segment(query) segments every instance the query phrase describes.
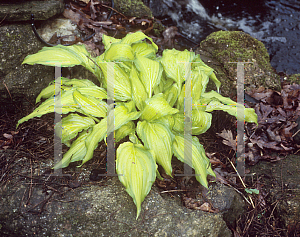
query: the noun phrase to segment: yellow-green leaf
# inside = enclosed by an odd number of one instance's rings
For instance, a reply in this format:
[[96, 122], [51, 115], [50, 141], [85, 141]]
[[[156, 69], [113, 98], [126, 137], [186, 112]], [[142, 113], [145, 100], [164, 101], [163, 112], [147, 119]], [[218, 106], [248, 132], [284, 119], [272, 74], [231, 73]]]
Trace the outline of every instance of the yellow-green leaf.
[[206, 157], [204, 148], [203, 147], [199, 142], [198, 138], [196, 137], [192, 137], [192, 157], [186, 156], [185, 158], [184, 153], [184, 137], [179, 135], [175, 137], [173, 145], [174, 154], [178, 159], [179, 160], [187, 164], [191, 167], [195, 169], [195, 173], [197, 181], [201, 183], [205, 188], [208, 188], [207, 175], [215, 176], [214, 172], [212, 171], [209, 159]]
[[154, 96], [153, 97], [146, 100], [146, 105], [141, 116], [141, 119], [149, 121], [158, 119], [164, 116], [174, 114], [178, 112], [180, 112], [176, 109], [171, 107], [168, 102], [164, 99], [163, 94], [158, 94]]
[[79, 136], [72, 144], [69, 150], [64, 154], [63, 159], [56, 164], [54, 164], [56, 165], [52, 168], [57, 169], [68, 167], [69, 163], [82, 160], [85, 157], [86, 153], [86, 140], [87, 138], [90, 134], [88, 130], [87, 131], [83, 131]]
[[141, 209], [141, 204], [146, 196], [150, 191], [153, 184], [156, 178], [156, 167], [155, 160], [152, 156], [151, 153], [140, 144], [134, 144], [130, 142], [125, 142], [118, 147], [117, 151], [116, 170], [119, 175], [119, 179], [121, 183], [125, 186], [127, 192], [132, 198], [137, 208], [137, 212], [136, 219], [137, 219], [140, 213]]
[[175, 115], [167, 115], [158, 119], [159, 120], [154, 120], [154, 122], [157, 121], [164, 124], [166, 126], [167, 126], [171, 131], [175, 123], [175, 121], [174, 116], [178, 114], [173, 114]]
[[87, 79], [70, 79], [63, 77], [61, 77], [61, 84], [63, 85], [75, 87], [83, 87], [92, 86], [96, 86], [93, 82]]
[[174, 114], [173, 117], [174, 120], [174, 124], [172, 128], [176, 133], [183, 133], [184, 131], [184, 114], [182, 113], [176, 113], [178, 114]]
[[137, 68], [140, 72], [140, 78], [148, 94], [148, 99], [152, 96], [155, 85], [156, 86], [160, 83], [162, 72], [162, 68], [159, 62], [150, 59], [142, 56], [136, 55], [136, 59], [134, 61]]
[[[29, 120], [30, 119], [36, 117], [40, 117], [45, 114], [53, 112], [55, 112], [55, 101], [53, 96], [45, 101], [37, 108], [30, 114], [25, 117], [24, 117], [18, 121], [17, 127], [22, 123]], [[66, 91], [62, 91], [61, 94], [61, 108], [62, 114], [67, 114], [65, 113], [73, 112], [77, 110], [77, 107], [73, 99], [73, 90], [70, 90]]]
[[156, 55], [156, 51], [157, 51], [153, 46], [145, 42], [140, 42], [142, 43], [137, 43], [132, 45], [133, 52], [138, 55], [146, 57], [152, 59], [154, 59]]
[[192, 93], [192, 97], [193, 101], [196, 101], [200, 99], [202, 92], [206, 91], [205, 90], [205, 87], [203, 90], [203, 80], [207, 80], [208, 82], [208, 76], [202, 73], [201, 72], [201, 71], [193, 69], [191, 75], [191, 81]]
[[131, 133], [135, 132], [135, 124], [131, 121], [129, 121], [129, 122], [122, 126], [120, 128], [116, 130], [115, 135], [115, 141], [118, 142], [127, 136]]
[[[257, 114], [256, 114], [254, 109], [252, 108], [245, 108], [243, 105], [239, 104], [227, 97], [223, 97], [218, 93], [214, 91], [211, 91], [211, 92], [203, 94], [203, 97], [211, 100], [211, 102], [206, 106], [206, 110], [204, 111], [210, 112], [216, 110], [221, 110], [230, 114], [231, 115], [235, 116], [239, 121], [245, 121], [250, 123], [254, 123], [258, 124], [257, 121]], [[222, 103], [218, 102], [221, 101]]]
[[173, 107], [175, 103], [177, 100], [179, 93], [178, 85], [177, 84], [173, 84], [172, 86], [163, 93], [164, 97], [171, 107]]
[[123, 43], [113, 43], [105, 53], [104, 56], [104, 60], [109, 61], [127, 61], [132, 60], [134, 59], [134, 55], [132, 49], [130, 45]]
[[100, 87], [96, 86], [89, 86], [85, 87], [81, 87], [76, 89], [83, 95], [86, 96], [90, 96], [95, 98], [99, 100], [106, 99], [107, 99], [107, 94], [106, 90]]
[[[109, 83], [109, 87], [114, 89], [114, 99], [124, 101], [131, 100], [132, 96], [131, 91], [131, 85], [128, 74], [127, 75], [126, 71], [121, 68], [117, 63], [113, 65], [113, 63], [100, 63], [99, 66], [100, 67], [102, 71], [104, 76], [104, 80], [103, 82], [105, 87], [107, 88], [107, 83]], [[107, 78], [108, 76], [113, 77], [113, 81], [112, 78]]]
[[107, 112], [107, 105], [104, 101], [96, 99], [97, 98], [82, 95], [78, 90], [75, 90], [73, 93], [74, 100], [80, 108], [83, 111], [87, 114], [97, 117], [105, 117]]
[[104, 45], [106, 50], [108, 50], [112, 43], [117, 43], [121, 41], [121, 39], [117, 39], [106, 35], [104, 33], [102, 36], [102, 41]]
[[48, 98], [54, 96], [55, 92], [55, 84], [51, 84], [53, 85], [50, 85], [42, 90], [41, 92], [36, 99], [36, 103], [40, 102], [41, 98], [47, 99]]
[[55, 131], [58, 131], [59, 135], [61, 135], [62, 142], [65, 143], [65, 142], [70, 140], [77, 136], [77, 134], [83, 130], [87, 130], [87, 129], [92, 126], [96, 124], [95, 123], [93, 119], [88, 117], [84, 117], [77, 114], [69, 114], [68, 116], [62, 119], [61, 123], [56, 124], [55, 129]]
[[199, 135], [206, 132], [210, 127], [211, 125], [212, 116], [211, 114], [200, 110], [194, 109], [192, 111], [192, 134], [195, 135]]
[[[221, 85], [221, 83], [217, 78], [214, 72], [213, 72], [214, 70], [203, 62], [201, 59], [199, 54], [197, 54], [192, 65], [193, 70], [194, 69], [199, 68], [196, 70], [200, 70], [199, 69], [205, 73], [215, 84], [217, 88], [218, 93], [219, 93], [219, 89]], [[203, 88], [204, 88], [203, 92], [205, 91], [207, 84], [208, 83], [203, 83]]]
[[221, 83], [217, 78], [214, 72], [212, 72], [212, 73], [209, 77], [215, 84], [217, 88], [218, 93], [221, 85]]
[[142, 32], [140, 31], [138, 31], [134, 33], [130, 33], [125, 36], [121, 41], [123, 43], [125, 43], [131, 45], [135, 43], [138, 43], [145, 39], [147, 39], [151, 41], [152, 43], [152, 45], [156, 51], [158, 50], [158, 46], [153, 42], [152, 38], [151, 38], [147, 36]]
[[131, 133], [130, 135], [129, 133], [129, 139], [132, 143], [137, 144], [141, 144], [140, 140], [138, 138], [135, 133]]
[[187, 50], [181, 51], [179, 51], [175, 49], [169, 50], [167, 49], [163, 51], [163, 55], [161, 59], [161, 62], [164, 68], [166, 75], [170, 78], [172, 78], [178, 85], [180, 89], [181, 85], [185, 79], [186, 69], [187, 68], [186, 63], [191, 63], [195, 57], [195, 53]]
[[147, 93], [143, 84], [140, 79], [138, 75], [138, 73], [134, 66], [133, 66], [131, 71], [130, 73], [130, 77], [132, 92], [132, 98], [134, 101], [138, 109], [141, 110], [143, 109], [145, 105], [145, 101], [147, 98]]
[[[60, 77], [60, 85], [62, 90], [66, 91], [73, 88], [74, 87], [95, 87], [99, 88], [94, 83], [89, 80], [85, 79], [69, 79], [64, 77]], [[41, 98], [47, 99], [53, 96], [54, 96], [56, 87], [56, 79], [49, 84], [49, 86], [43, 89], [36, 99], [36, 103], [40, 102]]]
[[137, 133], [143, 142], [146, 148], [151, 150], [155, 153], [156, 161], [159, 164], [163, 167], [165, 171], [168, 175], [172, 176], [172, 169], [171, 162], [173, 151], [172, 152], [173, 136], [174, 136], [168, 127], [161, 123], [155, 122], [139, 121], [137, 125]]
[[[122, 126], [128, 123], [129, 121], [138, 119], [141, 113], [136, 111], [132, 112], [131, 113], [129, 108], [130, 108], [133, 102], [129, 102], [127, 103], [118, 105], [114, 110], [109, 113], [108, 118], [114, 119], [114, 127], [110, 127], [106, 130], [108, 130], [108, 134], [118, 129]], [[114, 116], [110, 116], [112, 115], [112, 112]]]
[[107, 133], [107, 118], [103, 118], [99, 123], [93, 126], [92, 132], [90, 132], [88, 138], [87, 136], [86, 142], [85, 144], [87, 149], [84, 157], [82, 160], [82, 164], [78, 167], [80, 167], [85, 163], [94, 157], [93, 156], [94, 151], [98, 145], [98, 143], [102, 141], [106, 135]]
[[84, 45], [75, 45], [69, 46], [57, 45], [53, 47], [45, 47], [37, 53], [32, 55], [28, 55], [24, 60], [22, 64], [28, 64], [32, 65], [35, 64], [39, 64], [51, 66], [70, 67], [77, 65], [81, 65], [83, 66], [92, 72], [94, 72], [95, 65], [87, 58], [90, 57], [91, 59], [91, 56], [86, 49]]

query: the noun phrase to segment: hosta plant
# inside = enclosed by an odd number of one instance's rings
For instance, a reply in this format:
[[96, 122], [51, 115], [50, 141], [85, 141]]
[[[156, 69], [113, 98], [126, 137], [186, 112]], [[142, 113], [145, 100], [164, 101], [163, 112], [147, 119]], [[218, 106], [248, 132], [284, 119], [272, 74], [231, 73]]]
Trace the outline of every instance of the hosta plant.
[[[86, 79], [69, 79], [61, 77], [61, 113], [65, 115], [60, 123], [55, 126], [57, 134], [61, 136], [61, 141], [70, 148], [64, 155], [62, 160], [54, 166], [55, 169], [67, 167], [71, 162], [82, 161], [81, 165], [92, 159], [94, 151], [100, 142], [113, 132], [117, 142], [126, 140], [116, 148], [116, 171], [120, 180], [133, 200], [137, 208], [137, 219], [141, 210], [141, 204], [149, 192], [156, 177], [161, 178], [157, 169], [159, 164], [168, 175], [172, 177], [172, 169], [171, 162], [173, 155], [181, 161], [186, 163], [194, 169], [196, 178], [204, 187], [208, 186], [207, 175], [215, 176], [204, 150], [197, 137], [208, 130], [211, 125], [212, 116], [210, 112], [214, 110], [223, 110], [243, 121], [257, 123], [257, 117], [253, 109], [245, 108], [242, 117], [237, 112], [237, 107], [242, 106], [214, 91], [205, 92], [207, 84], [210, 78], [219, 90], [220, 84], [212, 69], [203, 63], [199, 55], [189, 51], [165, 50], [160, 58], [156, 55], [158, 47], [152, 40], [141, 32], [137, 32], [118, 39], [103, 35], [104, 53], [97, 57], [92, 57], [83, 45], [45, 47], [37, 53], [26, 57], [23, 64], [39, 64], [52, 66], [71, 67], [80, 64], [93, 73], [99, 79], [100, 87]], [[192, 107], [192, 139], [191, 143], [192, 157], [184, 157], [185, 86], [185, 78], [190, 70]], [[38, 117], [55, 111], [55, 81], [41, 92], [35, 101], [46, 100], [30, 114], [18, 121], [18, 125], [34, 117]], [[114, 109], [108, 111], [107, 98], [107, 88], [113, 88]], [[110, 112], [114, 114], [114, 127], [108, 128], [107, 124]]]

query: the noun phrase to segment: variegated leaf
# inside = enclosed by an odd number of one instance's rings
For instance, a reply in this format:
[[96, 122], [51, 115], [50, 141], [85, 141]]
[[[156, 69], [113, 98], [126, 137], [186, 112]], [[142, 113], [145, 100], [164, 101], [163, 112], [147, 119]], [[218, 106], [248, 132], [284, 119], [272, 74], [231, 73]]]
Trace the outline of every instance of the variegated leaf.
[[195, 135], [199, 135], [206, 132], [211, 126], [212, 115], [211, 114], [200, 110], [194, 109], [192, 111], [192, 134]]
[[162, 72], [162, 68], [159, 62], [150, 59], [139, 55], [136, 55], [136, 59], [134, 61], [137, 68], [140, 72], [140, 78], [148, 94], [148, 99], [152, 96], [155, 85], [156, 86], [160, 83]]
[[86, 140], [86, 146], [87, 150], [82, 162], [82, 164], [78, 167], [80, 167], [85, 163], [94, 157], [93, 156], [94, 151], [98, 145], [98, 143], [102, 141], [106, 135], [107, 133], [107, 118], [103, 118], [99, 123], [93, 126], [92, 132], [89, 133], [89, 135]]
[[[45, 101], [37, 108], [30, 114], [25, 117], [24, 117], [18, 121], [17, 127], [22, 123], [29, 120], [30, 119], [36, 117], [40, 117], [45, 114], [53, 112], [56, 112], [55, 107], [56, 105], [54, 97], [51, 97]], [[59, 108], [56, 108], [56, 109], [61, 110], [62, 114], [66, 114], [67, 113], [76, 111], [78, 107], [76, 106], [74, 101], [73, 98], [73, 90], [69, 90], [67, 91], [62, 91], [61, 94], [61, 101]]]
[[63, 159], [56, 164], [54, 164], [56, 165], [52, 168], [57, 169], [68, 167], [69, 163], [82, 160], [85, 157], [86, 153], [86, 140], [89, 135], [90, 135], [88, 129], [87, 131], [83, 131], [79, 136], [72, 144], [69, 150], [64, 154]]
[[125, 43], [124, 43], [118, 42], [120, 43], [112, 43], [108, 50], [107, 49], [104, 55], [104, 60], [109, 61], [129, 61], [134, 59], [134, 55], [131, 46]]
[[66, 117], [62, 119], [61, 123], [56, 124], [55, 126], [55, 130], [61, 138], [61, 141], [64, 143], [72, 139], [77, 136], [77, 134], [83, 130], [87, 130], [87, 129], [92, 126], [96, 124], [95, 123], [93, 119], [88, 117], [84, 117], [77, 114], [70, 114]]
[[158, 50], [158, 46], [153, 42], [153, 39], [147, 36], [142, 32], [140, 31], [138, 31], [134, 33], [130, 33], [125, 36], [121, 41], [123, 43], [125, 43], [131, 45], [135, 43], [138, 43], [145, 39], [147, 39], [151, 41], [152, 43], [152, 45], [156, 51]]
[[53, 47], [45, 47], [37, 53], [32, 55], [28, 55], [24, 60], [22, 64], [28, 64], [32, 65], [35, 64], [39, 64], [51, 66], [70, 67], [77, 65], [81, 65], [83, 66], [92, 72], [94, 72], [95, 65], [91, 61], [88, 57], [92, 58], [86, 49], [84, 45], [75, 45], [69, 46], [57, 45]]
[[171, 107], [168, 102], [164, 99], [163, 94], [158, 94], [154, 96], [153, 97], [146, 100], [146, 105], [141, 116], [141, 119], [149, 121], [158, 119], [164, 116], [174, 114], [178, 112], [180, 112], [176, 109]]
[[159, 164], [163, 167], [165, 171], [168, 175], [172, 176], [172, 170], [171, 161], [173, 152], [172, 149], [173, 139], [174, 135], [172, 133], [169, 128], [162, 124], [163, 123], [155, 122], [139, 121], [137, 125], [137, 133], [143, 142], [146, 148], [151, 150], [155, 153], [156, 161]]
[[118, 147], [117, 151], [116, 170], [119, 175], [119, 179], [125, 187], [128, 194], [132, 197], [135, 204], [137, 208], [137, 212], [136, 219], [137, 219], [140, 213], [141, 209], [141, 204], [146, 196], [150, 191], [153, 184], [156, 178], [156, 167], [155, 160], [152, 156], [151, 153], [140, 144], [134, 144], [130, 142], [125, 142]]
[[157, 56], [156, 55], [157, 50], [151, 45], [145, 42], [140, 42], [142, 43], [137, 43], [132, 45], [133, 52], [138, 55], [143, 56], [148, 58], [153, 59]]
[[184, 142], [185, 140], [183, 136], [176, 135], [175, 138], [173, 145], [174, 154], [180, 161], [185, 163], [189, 165], [191, 167], [195, 169], [195, 173], [197, 181], [201, 183], [205, 188], [208, 188], [207, 175], [215, 176], [214, 172], [212, 171], [209, 159], [206, 157], [205, 152], [203, 147], [199, 142], [198, 138], [196, 137], [192, 137], [192, 145], [191, 143], [192, 151], [192, 157], [186, 156], [184, 156]]
[[145, 101], [147, 98], [147, 93], [143, 84], [140, 79], [137, 71], [133, 65], [131, 72], [130, 73], [130, 77], [132, 92], [132, 98], [136, 104], [137, 108], [140, 110], [142, 110], [143, 109], [145, 105]]
[[[246, 108], [241, 104], [239, 104], [229, 98], [225, 97], [214, 91], [211, 91], [211, 92], [203, 94], [203, 97], [211, 100], [211, 101], [206, 107], [206, 111], [209, 112], [216, 110], [221, 110], [230, 114], [231, 115], [235, 116], [239, 121], [245, 121], [250, 123], [254, 123], [258, 124], [257, 121], [257, 114], [256, 114], [254, 109], [252, 108]], [[218, 102], [221, 101], [222, 103]]]
[[116, 130], [115, 135], [115, 141], [118, 142], [130, 134], [134, 132], [135, 132], [135, 124], [131, 121], [129, 121], [129, 122], [125, 124], [118, 129]]
[[107, 105], [104, 101], [96, 99], [97, 98], [82, 95], [78, 90], [75, 90], [73, 93], [74, 100], [80, 108], [83, 111], [87, 114], [97, 117], [105, 117], [107, 112]]

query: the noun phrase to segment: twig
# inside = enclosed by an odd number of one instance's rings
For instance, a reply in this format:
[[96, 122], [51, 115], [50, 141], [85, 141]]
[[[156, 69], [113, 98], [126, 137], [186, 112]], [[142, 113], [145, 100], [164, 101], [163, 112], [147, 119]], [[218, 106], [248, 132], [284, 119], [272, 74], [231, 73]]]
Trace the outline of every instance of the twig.
[[284, 187], [283, 183], [282, 172], [282, 165], [283, 161], [281, 160], [280, 174], [281, 184], [281, 191], [283, 194], [283, 187], [284, 189], [283, 185]]
[[227, 185], [231, 187], [232, 188], [242, 196], [249, 205], [251, 205], [251, 204], [247, 198], [246, 198], [244, 194], [234, 187], [228, 183]]
[[[228, 160], [234, 169], [238, 176], [242, 184], [245, 189], [247, 188], [239, 173], [229, 158], [227, 157]], [[250, 195], [248, 195], [249, 198], [251, 202], [252, 207], [255, 208], [255, 206], [252, 199]]]
[[89, 59], [101, 70], [100, 66], [92, 59], [88, 56], [86, 54], [85, 56]]
[[[11, 100], [13, 100], [9, 90], [5, 83], [3, 81], [3, 84], [8, 92], [10, 96]], [[0, 24], [1, 24], [1, 23], [0, 22]]]
[[32, 194], [32, 190], [33, 180], [32, 175], [33, 177], [32, 170], [32, 159], [30, 159], [31, 174], [30, 175], [30, 184], [28, 194], [28, 198], [26, 202], [26, 205], [28, 205], [30, 199]]
[[2, 23], [6, 18], [8, 14], [7, 12], [6, 14], [2, 20], [1, 19], [0, 26]]
[[296, 136], [300, 131], [300, 128], [297, 132], [292, 135], [292, 138]]
[[127, 17], [113, 8], [103, 4], [101, 5], [112, 10], [124, 17], [126, 20], [127, 18]]
[[274, 217], [273, 214], [279, 202], [279, 200], [278, 200], [275, 205], [272, 211], [271, 212], [270, 216], [268, 218], [268, 224], [271, 225], [269, 222], [270, 222], [271, 217]]
[[33, 207], [26, 211], [29, 212], [33, 212], [31, 211], [39, 205], [42, 204], [40, 209], [41, 210], [37, 212], [40, 214], [41, 214], [45, 205], [54, 194], [54, 192], [51, 192], [51, 193], [48, 198], [47, 198], [43, 200], [37, 204], [33, 206]]
[[178, 192], [186, 192], [189, 190], [168, 190], [160, 192], [161, 193], [165, 193]]

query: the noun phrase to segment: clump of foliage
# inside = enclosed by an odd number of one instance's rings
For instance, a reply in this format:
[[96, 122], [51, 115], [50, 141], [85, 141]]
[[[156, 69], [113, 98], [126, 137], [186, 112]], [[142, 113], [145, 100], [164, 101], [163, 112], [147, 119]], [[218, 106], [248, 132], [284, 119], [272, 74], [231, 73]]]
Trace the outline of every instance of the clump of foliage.
[[[137, 219], [141, 210], [141, 204], [149, 192], [156, 177], [161, 178], [157, 168], [157, 164], [163, 167], [166, 174], [172, 176], [171, 160], [173, 155], [181, 161], [186, 163], [195, 170], [196, 178], [204, 187], [208, 186], [207, 175], [215, 176], [203, 147], [196, 136], [205, 132], [210, 128], [212, 116], [209, 112], [216, 110], [223, 110], [243, 121], [257, 123], [257, 117], [253, 109], [246, 108], [243, 116], [237, 115], [237, 107], [242, 106], [214, 91], [205, 92], [209, 79], [213, 80], [219, 90], [220, 84], [214, 73], [213, 69], [204, 64], [199, 55], [189, 51], [165, 50], [160, 58], [156, 56], [158, 47], [152, 40], [141, 32], [126, 35], [122, 40], [103, 35], [103, 43], [106, 51], [100, 56], [93, 58], [83, 45], [45, 47], [37, 53], [26, 57], [23, 63], [67, 67], [78, 65], [82, 65], [96, 75], [99, 80], [101, 88], [88, 80], [84, 80], [61, 78], [61, 113], [69, 115], [62, 119], [61, 123], [56, 125], [56, 130], [61, 137], [62, 142], [70, 148], [64, 155], [62, 160], [54, 166], [55, 169], [67, 167], [70, 162], [82, 161], [82, 165], [91, 159], [98, 143], [107, 137], [111, 132], [115, 132], [115, 141], [117, 142], [128, 136], [128, 141], [119, 145], [116, 152], [116, 171], [119, 175], [119, 179], [134, 202], [137, 208]], [[192, 158], [184, 158], [184, 125], [185, 73], [191, 69], [192, 123]], [[53, 82], [41, 92], [36, 101], [39, 102], [42, 98], [46, 100], [30, 114], [18, 121], [18, 125], [34, 117], [39, 117], [47, 113], [54, 112], [55, 106], [55, 83]], [[107, 90], [110, 86], [114, 88], [114, 110], [108, 110], [107, 103]], [[111, 111], [114, 115], [114, 128], [107, 128], [107, 122]], [[114, 81], [109, 80], [114, 74]], [[148, 39], [151, 43], [147, 43], [144, 39]]]

